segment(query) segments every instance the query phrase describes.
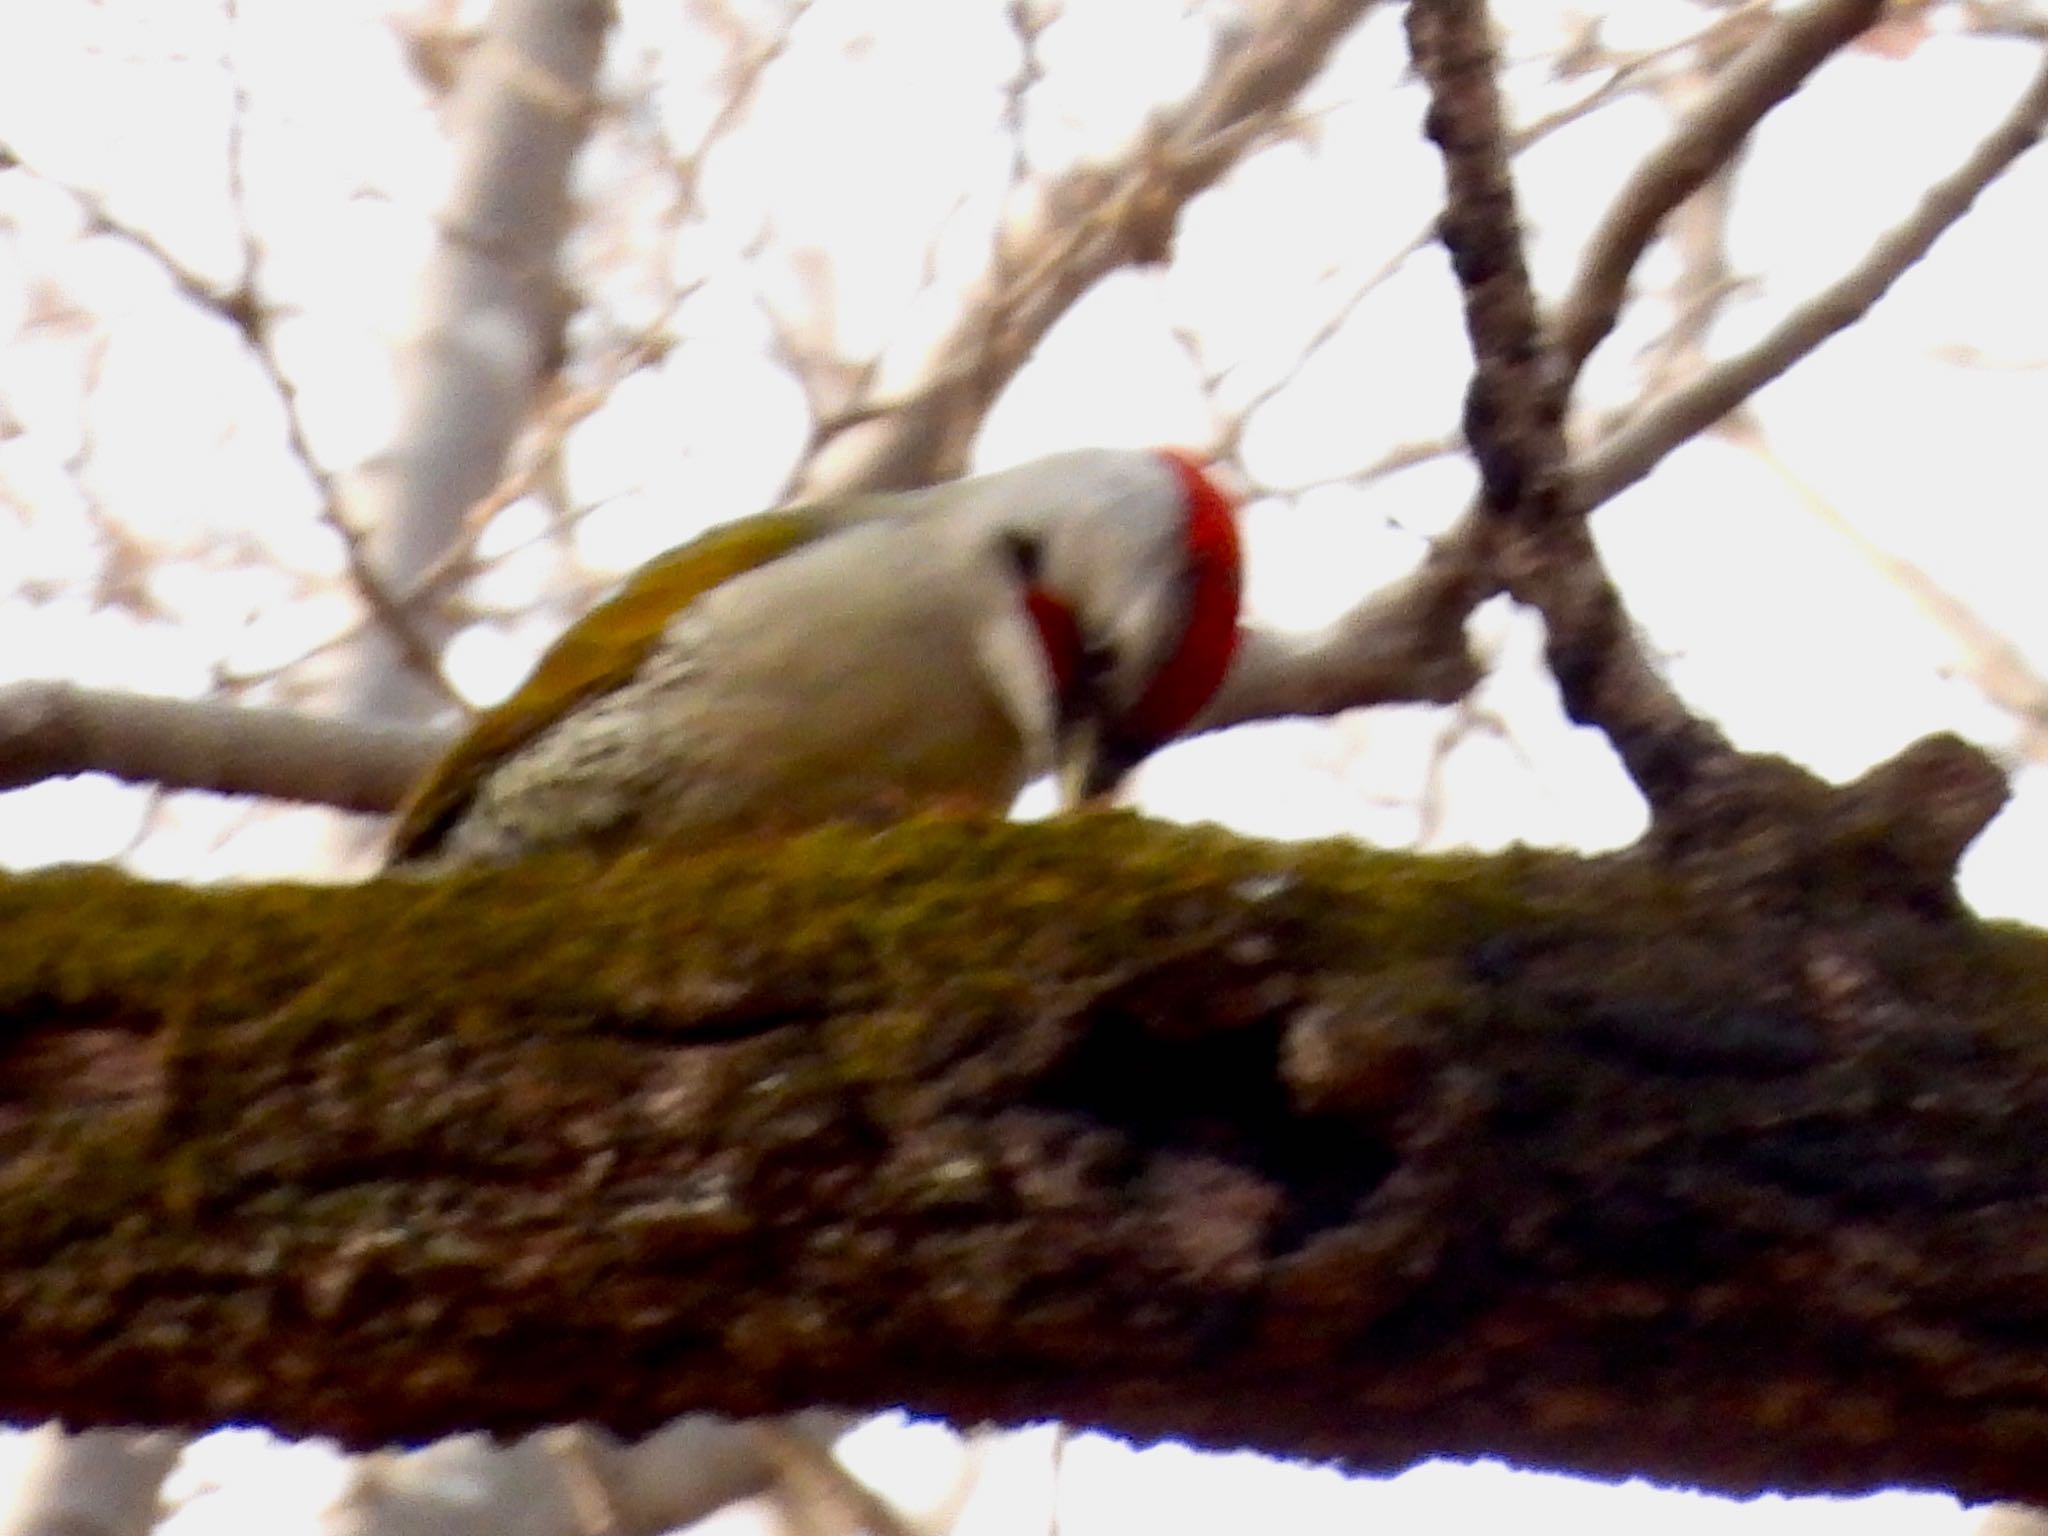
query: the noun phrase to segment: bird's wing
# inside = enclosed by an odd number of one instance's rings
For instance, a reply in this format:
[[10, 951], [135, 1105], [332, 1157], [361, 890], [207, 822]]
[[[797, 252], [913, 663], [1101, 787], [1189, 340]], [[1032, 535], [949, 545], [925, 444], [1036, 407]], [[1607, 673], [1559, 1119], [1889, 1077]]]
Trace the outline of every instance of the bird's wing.
[[387, 862], [394, 864], [428, 855], [467, 809], [476, 791], [492, 770], [585, 700], [625, 681], [643, 662], [673, 618], [707, 592], [738, 575], [767, 564], [844, 526], [845, 519], [810, 508], [796, 508], [747, 518], [720, 527], [641, 566], [613, 594], [570, 627], [542, 657], [527, 680], [506, 700], [477, 716], [466, 733], [417, 784], [398, 811], [388, 845]]

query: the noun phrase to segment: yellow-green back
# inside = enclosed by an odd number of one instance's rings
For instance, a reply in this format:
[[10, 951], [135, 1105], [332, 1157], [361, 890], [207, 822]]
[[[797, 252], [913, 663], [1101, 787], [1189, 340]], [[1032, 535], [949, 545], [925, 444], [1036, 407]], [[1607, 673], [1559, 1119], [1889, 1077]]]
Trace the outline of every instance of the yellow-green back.
[[493, 769], [585, 700], [621, 684], [638, 669], [673, 618], [701, 596], [729, 579], [769, 563], [842, 525], [816, 509], [798, 508], [758, 515], [720, 527], [641, 566], [614, 593], [571, 626], [542, 657], [529, 677], [508, 699], [479, 715], [466, 733], [413, 790], [397, 814], [387, 856], [394, 863], [429, 854], [466, 809], [477, 787]]

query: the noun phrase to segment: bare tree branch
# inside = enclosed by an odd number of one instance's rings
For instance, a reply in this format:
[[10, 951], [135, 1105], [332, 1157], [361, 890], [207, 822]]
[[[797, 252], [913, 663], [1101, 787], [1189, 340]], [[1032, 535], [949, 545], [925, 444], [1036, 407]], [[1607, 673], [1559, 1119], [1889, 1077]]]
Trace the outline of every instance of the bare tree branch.
[[1534, 766], [1502, 718], [1469, 695], [1461, 698], [1447, 713], [1448, 717], [1432, 745], [1420, 795], [1416, 803], [1416, 826], [1412, 848], [1422, 852], [1434, 846], [1442, 832], [1448, 797], [1445, 772], [1456, 749], [1468, 739], [1484, 736], [1494, 738], [1517, 758], [1525, 772], [1534, 775]]
[[[625, 379], [666, 357], [674, 345], [673, 324], [683, 305], [704, 287], [704, 278], [671, 285], [652, 316], [612, 343], [581, 383], [556, 379], [519, 446], [516, 460], [505, 468], [493, 486], [466, 509], [458, 535], [429, 565], [414, 574], [398, 604], [407, 613], [439, 597], [454, 580], [472, 572], [474, 542], [498, 511], [541, 488], [573, 428], [603, 406]], [[672, 243], [697, 213], [703, 172], [710, 155], [744, 122], [769, 68], [788, 52], [795, 23], [808, 5], [798, 2], [773, 35], [757, 40], [726, 5], [702, 5], [699, 11], [727, 35], [731, 54], [718, 106], [700, 136], [686, 148], [674, 148], [665, 137], [669, 189], [668, 222]]]
[[[780, 1473], [751, 1425], [689, 1414], [648, 1437], [625, 1445], [586, 1430], [597, 1466], [633, 1531], [654, 1535], [692, 1525], [726, 1505], [773, 1490]], [[856, 1415], [811, 1408], [777, 1420], [781, 1434], [804, 1437], [826, 1456], [836, 1440], [860, 1420]]]
[[[1768, 0], [1747, 0], [1697, 32], [1662, 46], [1597, 60], [1606, 77], [1580, 97], [1515, 130], [1509, 136], [1510, 153], [1518, 156], [1561, 130], [1634, 93], [1658, 86], [1658, 68], [1697, 52], [1707, 57], [1696, 69], [1712, 70], [1718, 54], [1752, 29]], [[1362, 278], [1304, 342], [1289, 365], [1236, 406], [1221, 451], [1231, 457], [1247, 418], [1286, 389], [1297, 372], [1336, 338], [1367, 298], [1437, 238], [1438, 216], [1434, 216]], [[1399, 445], [1371, 466], [1346, 480], [1354, 484], [1456, 451], [1459, 444], [1449, 438]], [[1260, 483], [1261, 491], [1292, 489]]]
[[[421, 290], [414, 335], [402, 351], [398, 439], [351, 485], [354, 521], [366, 532], [368, 569], [387, 593], [404, 592], [456, 542], [466, 510], [496, 484], [506, 451], [544, 374], [552, 367], [566, 311], [554, 264], [568, 213], [568, 166], [591, 120], [595, 76], [611, 8], [608, 0], [496, 0], [479, 41], [464, 60], [458, 113], [462, 161]], [[350, 712], [381, 720], [409, 718], [432, 707], [380, 626], [370, 631], [353, 677]], [[423, 632], [432, 628], [414, 613], [409, 623]]]
[[827, 1446], [772, 1419], [749, 1425], [749, 1430], [780, 1474], [779, 1499], [799, 1531], [827, 1532], [837, 1529], [861, 1536], [920, 1536], [917, 1526], [841, 1465]]
[[28, 681], [0, 686], [0, 791], [54, 777], [97, 770], [134, 782], [319, 803], [366, 812], [388, 812], [446, 743], [443, 734], [420, 727], [378, 726], [281, 710], [92, 690], [59, 682]]
[[1002, 234], [990, 274], [951, 331], [936, 345], [917, 391], [899, 402], [864, 405], [814, 459], [802, 487], [804, 494], [910, 486], [959, 475], [967, 468], [969, 448], [988, 407], [1054, 323], [1100, 278], [1125, 265], [1165, 260], [1180, 210], [1194, 196], [1218, 180], [1261, 135], [1282, 125], [1289, 105], [1375, 0], [1272, 0], [1249, 25], [1221, 40], [1210, 71], [1183, 105], [1158, 117], [1135, 153], [1119, 165], [1072, 170], [1044, 189], [1036, 216]]
[[1516, 153], [1646, 83], [1654, 88], [1659, 69], [1695, 54], [1701, 58], [1687, 70], [1713, 72], [1728, 49], [1754, 34], [1758, 20], [1769, 12], [1774, 0], [1740, 0], [1695, 33], [1655, 47], [1612, 56], [1601, 48], [1589, 59], [1575, 59], [1575, 73], [1594, 65], [1607, 71], [1605, 78], [1581, 97], [1513, 131], [1510, 142]]
[[[1471, 606], [1495, 589], [1493, 563], [1513, 551], [1479, 523], [1470, 522], [1442, 544], [1422, 569], [1313, 636], [1251, 633], [1221, 695], [1201, 722], [1202, 730], [1284, 714], [1322, 714], [1360, 705], [1399, 701], [1445, 701], [1459, 696], [1478, 677], [1461, 630]], [[1580, 462], [1580, 499], [1592, 506], [1642, 474], [1669, 448], [1744, 396], [1758, 358], [1783, 367], [1874, 299], [1932, 237], [1961, 214], [1978, 188], [2031, 142], [2039, 126], [2039, 84], [2026, 101], [1956, 177], [1936, 188], [1915, 219], [1881, 243], [1868, 261], [1802, 309], [1774, 336], [1653, 407]], [[327, 799], [331, 788], [351, 807], [368, 808], [384, 798], [383, 780], [316, 775], [293, 790], [285, 776], [238, 770], [231, 785]], [[1562, 634], [1600, 633], [1604, 578], [1579, 597], [1582, 623], [1563, 625]], [[93, 765], [36, 747], [16, 759], [60, 770]], [[1779, 77], [1758, 65], [1752, 51], [1750, 85], [1738, 94], [1752, 114], [1760, 110], [1754, 79]], [[1580, 565], [1576, 554], [1559, 562], [1537, 561], [1522, 572], [1551, 578]], [[244, 711], [206, 724], [231, 739], [243, 730]], [[208, 765], [189, 770], [174, 763], [174, 771], [216, 788], [221, 776]], [[146, 770], [155, 753], [123, 754], [114, 771]], [[1670, 188], [1669, 178], [1636, 177], [1630, 185]], [[1702, 114], [1705, 121], [1727, 122], [1726, 106]], [[429, 569], [434, 585], [450, 572], [445, 563]], [[1494, 338], [1506, 352], [1513, 351], [1513, 337], [1504, 332]], [[149, 709], [183, 709], [168, 701], [144, 701]], [[1579, 667], [1581, 699], [1591, 674]], [[1618, 615], [1612, 633], [1626, 634]]]
[[[48, 684], [4, 694], [13, 723], [0, 730], [7, 747], [6, 783], [21, 784], [55, 773], [97, 769], [168, 784], [312, 799], [364, 810], [389, 810], [437, 737], [402, 733], [387, 737], [312, 717], [78, 692], [53, 705]], [[1199, 724], [1204, 731], [1256, 719], [1405, 701], [1444, 702], [1459, 696], [1478, 677], [1461, 635], [1464, 615], [1485, 592], [1476, 527], [1469, 526], [1444, 544], [1422, 569], [1313, 636], [1250, 633], [1225, 687]], [[1634, 421], [1582, 461], [1576, 473], [1587, 504], [1598, 504], [1643, 475], [1666, 453], [1863, 312], [1970, 204], [1984, 185], [2038, 139], [2048, 81], [2046, 69], [2011, 115], [1955, 175], [1933, 189], [1914, 218], [1879, 242], [1865, 262], [1803, 307], [1754, 349], [1717, 367]], [[365, 751], [375, 756], [364, 769], [351, 767]]]
[[[1290, 712], [1317, 713], [1395, 699], [1436, 700], [1472, 669], [1459, 631], [1466, 611], [1495, 588], [1486, 574], [1497, 555], [1479, 520], [1468, 518], [1420, 571], [1311, 638], [1249, 635], [1239, 664], [1201, 723], [1204, 729]], [[1982, 187], [2040, 136], [2040, 82], [1959, 173], [1932, 190], [1917, 217], [1885, 238], [1858, 268], [1798, 311], [1764, 341], [1646, 410], [1572, 467], [1577, 509], [1590, 510], [1647, 473], [1662, 457], [1843, 326], [1853, 322], [1968, 206]], [[1566, 310], [1591, 346], [1612, 322], [1593, 290], [1631, 269], [1657, 220], [1642, 221], [1653, 206], [1659, 219], [1739, 150], [1742, 133], [1811, 71], [1820, 37], [1840, 43], [1855, 34], [1845, 5], [1812, 7], [1772, 29], [1621, 194], [1601, 252], [1590, 258]], [[1609, 684], [1647, 710], [1652, 724], [1636, 748], [1653, 778], [1671, 787], [1683, 781], [1657, 740], [1685, 741], [1696, 726], [1641, 656], [1602, 578], [1578, 596], [1582, 613], [1563, 632], [1591, 634], [1599, 655], [1603, 630], [1635, 656]], [[1514, 355], [1527, 310], [1509, 303], [1505, 310], [1484, 306], [1502, 355]], [[1578, 680], [1566, 699], [1586, 690], [1596, 672], [1567, 661], [1559, 681]], [[1588, 544], [1548, 572], [1584, 571], [1593, 554]], [[1526, 376], [1501, 386], [1511, 397], [1533, 386]], [[1685, 746], [1674, 755], [1680, 765], [1696, 750]], [[1622, 231], [1636, 231], [1624, 256]]]
[[243, 331], [252, 359], [267, 378], [280, 403], [288, 447], [315, 486], [321, 519], [341, 540], [352, 583], [400, 664], [437, 704], [467, 710], [467, 703], [443, 673], [437, 648], [408, 605], [391, 590], [371, 558], [364, 535], [344, 517], [342, 489], [314, 451], [305, 425], [298, 383], [286, 370], [276, 348], [275, 311], [262, 297], [263, 248], [249, 217], [246, 178], [246, 129], [250, 105], [248, 87], [235, 50], [232, 30], [240, 25], [239, 7], [230, 0], [227, 11], [231, 31], [222, 62], [234, 92], [227, 145], [229, 203], [235, 214], [242, 248], [241, 280], [232, 302], [244, 318]]
[[1972, 31], [1987, 35], [2004, 36], [2048, 43], [2048, 11], [2044, 11], [2036, 0], [1965, 0], [1963, 7], [1965, 22]]
[[1973, 203], [1993, 180], [2040, 141], [2048, 115], [2048, 59], [2015, 106], [1954, 173], [1929, 189], [1914, 214], [1876, 241], [1865, 258], [1836, 281], [1793, 310], [1761, 340], [1647, 407], [1579, 461], [1575, 471], [1588, 507], [1600, 504], [1647, 475], [1671, 450], [1708, 427], [1841, 330], [1858, 321]]
[[[1641, 372], [1641, 397], [1655, 397], [1698, 373], [1703, 366], [1709, 335], [1729, 300], [1746, 288], [1729, 260], [1728, 237], [1738, 175], [1748, 150], [1748, 141], [1737, 147], [1694, 194], [1670, 211], [1665, 238], [1677, 257], [1679, 270], [1665, 293], [1673, 318], [1647, 353]], [[1659, 83], [1659, 95], [1678, 113], [1688, 112], [1714, 87], [1711, 70], [1701, 67], [1674, 71]]]
[[1462, 290], [1476, 366], [1467, 397], [1465, 431], [1483, 483], [1477, 538], [1485, 563], [1514, 597], [1538, 609], [1545, 621], [1547, 659], [1571, 718], [1603, 729], [1655, 811], [1670, 811], [1693, 790], [1703, 771], [1733, 754], [1717, 731], [1693, 715], [1648, 662], [1587, 532], [1564, 463], [1562, 417], [1568, 383], [1544, 340], [1522, 250], [1497, 83], [1491, 22], [1482, 0], [1440, 0], [1408, 11], [1411, 51], [1432, 95], [1427, 130], [1443, 152], [1449, 196], [1440, 227]]
[[322, 520], [342, 538], [353, 584], [402, 665], [443, 703], [464, 704], [442, 674], [434, 645], [423, 635], [406, 602], [393, 594], [365, 555], [363, 536], [342, 517], [340, 489], [311, 447], [300, 409], [298, 384], [285, 370], [275, 350], [274, 313], [261, 292], [262, 248], [247, 218], [243, 187], [243, 120], [248, 109], [247, 91], [230, 49], [223, 61], [236, 97], [229, 120], [228, 167], [230, 203], [236, 213], [242, 248], [242, 267], [231, 288], [223, 289], [192, 268], [146, 229], [122, 221], [100, 197], [86, 189], [60, 182], [27, 165], [8, 147], [0, 143], [0, 158], [59, 186], [86, 210], [88, 232], [106, 235], [140, 250], [160, 267], [184, 301], [226, 323], [241, 335], [247, 357], [263, 376], [278, 399], [289, 451], [315, 485]]
[[1407, 579], [1387, 585], [1329, 626], [1304, 636], [1247, 628], [1224, 685], [1192, 729], [1201, 733], [1251, 721], [1292, 715], [1325, 716], [1352, 708], [1391, 703], [1448, 703], [1464, 695], [1481, 676], [1464, 638], [1465, 597], [1471, 565], [1462, 550], [1445, 548]]
[[[0, 792], [71, 774], [99, 771], [130, 782], [323, 804], [365, 813], [388, 813], [451, 739], [442, 729], [418, 725], [375, 724], [284, 709], [89, 689], [61, 682], [29, 681], [0, 685]], [[1439, 583], [1427, 575], [1390, 586], [1324, 631], [1302, 637], [1269, 630], [1248, 632], [1227, 684], [1197, 727], [1201, 732], [1286, 715], [1324, 715], [1369, 704], [1454, 701], [1479, 678], [1456, 623], [1442, 624]]]
[[1629, 278], [1665, 216], [1695, 192], [1739, 149], [1759, 121], [1796, 91], [1817, 67], [1876, 19], [1884, 0], [1818, 0], [1781, 18], [1752, 45], [1662, 146], [1645, 159], [1614, 199], [1589, 243], [1570, 291], [1552, 322], [1559, 358], [1569, 380], [1614, 325], [1624, 300]]
[[[1469, 86], [1451, 103], [1477, 112], [1470, 122], [1445, 123], [1439, 93], [1432, 120], [1459, 142], [1446, 148], [1454, 211], [1464, 197], [1466, 227], [1455, 231], [1439, 220], [1468, 288], [1468, 310], [1492, 342], [1474, 341], [1480, 367], [1468, 405], [1467, 439], [1483, 421], [1482, 478], [1494, 507], [1526, 505], [1534, 523], [1552, 529], [1539, 540], [1497, 538], [1484, 516], [1469, 516], [1414, 575], [1308, 641], [1250, 636], [1238, 667], [1202, 723], [1206, 727], [1321, 705], [1435, 698], [1461, 674], [1477, 676], [1463, 648], [1462, 619], [1501, 583], [1545, 611], [1556, 671], [1574, 717], [1602, 722], [1653, 803], [1677, 796], [1701, 762], [1724, 754], [1718, 735], [1691, 716], [1644, 659], [1583, 529], [1570, 527], [1602, 497], [1558, 477], [1556, 427], [1576, 367], [1611, 327], [1631, 272], [1661, 221], [1730, 159], [1758, 120], [1790, 94], [1833, 51], [1862, 29], [1879, 0], [1824, 0], [1771, 25], [1622, 189], [1597, 233], [1554, 326], [1564, 345], [1559, 377], [1545, 377], [1513, 210], [1507, 155], [1516, 140], [1506, 132], [1490, 74], [1471, 54], [1454, 67], [1470, 74]], [[1697, 41], [1725, 45], [1755, 18], [1740, 7]], [[1429, 23], [1443, 7], [1417, 5], [1409, 20]], [[1406, 657], [1391, 688], [1389, 657]], [[1468, 284], [1483, 279], [1489, 292], [1474, 299]]]
[[103, 197], [89, 189], [57, 178], [22, 157], [12, 146], [0, 140], [0, 168], [17, 167], [63, 191], [79, 204], [85, 215], [86, 233], [108, 236], [143, 253], [159, 267], [182, 298], [241, 333], [253, 348], [256, 344], [256, 298], [250, 286], [250, 273], [245, 269], [234, 286], [226, 290], [187, 263], [147, 229], [122, 219]]

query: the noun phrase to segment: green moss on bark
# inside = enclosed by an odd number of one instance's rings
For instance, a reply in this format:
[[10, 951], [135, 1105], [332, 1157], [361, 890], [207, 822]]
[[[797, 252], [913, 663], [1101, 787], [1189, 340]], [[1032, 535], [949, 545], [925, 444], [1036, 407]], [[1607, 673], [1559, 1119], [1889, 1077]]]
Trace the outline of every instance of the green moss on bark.
[[[2025, 1219], [2031, 1148], [2048, 1129], [2048, 941], [1968, 921], [1867, 831], [1736, 843], [1739, 861], [1390, 855], [1340, 843], [1282, 847], [1111, 814], [1031, 827], [943, 820], [683, 855], [653, 850], [607, 866], [573, 859], [348, 889], [159, 887], [80, 870], [0, 881], [0, 1305], [15, 1355], [9, 1411], [194, 1423], [231, 1415], [367, 1438], [592, 1416], [631, 1430], [690, 1406], [758, 1409], [887, 1389], [925, 1407], [970, 1414], [1039, 1413], [1363, 1456], [1329, 1425], [1373, 1425], [1382, 1449], [1505, 1449], [1613, 1468], [1645, 1429], [1630, 1393], [1670, 1403], [1666, 1468], [1739, 1477], [1785, 1448], [1771, 1415], [1833, 1372], [1923, 1428], [1920, 1466], [1967, 1467], [1982, 1388], [2026, 1367], [2048, 1243]], [[1816, 1428], [1799, 1446], [1806, 1478], [1877, 1462]], [[1969, 1371], [1928, 1368], [1914, 1342], [1952, 1334]]]

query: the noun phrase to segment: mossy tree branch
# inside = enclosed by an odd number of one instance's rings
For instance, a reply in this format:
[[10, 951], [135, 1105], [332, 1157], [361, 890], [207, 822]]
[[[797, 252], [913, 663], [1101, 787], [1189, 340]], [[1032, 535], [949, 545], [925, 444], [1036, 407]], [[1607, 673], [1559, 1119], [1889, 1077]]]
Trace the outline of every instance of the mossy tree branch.
[[86, 869], [0, 883], [0, 1415], [196, 1427], [242, 1419], [364, 1443], [586, 1419], [631, 1433], [693, 1408], [753, 1413], [819, 1402], [1081, 1423], [1393, 1467], [1430, 1453], [1475, 1454], [1738, 1489], [1941, 1484], [1975, 1497], [2048, 1498], [2048, 950], [2048, 936], [1971, 922], [1947, 892], [1947, 861], [1997, 799], [1966, 748], [1936, 741], [1843, 791], [1783, 770], [1770, 819], [1730, 830], [1714, 857], [1417, 859], [1334, 844], [1288, 850], [1110, 816], [1031, 826], [938, 821], [695, 856], [651, 854], [348, 888], [176, 889]]

